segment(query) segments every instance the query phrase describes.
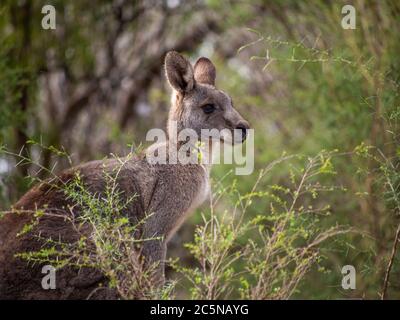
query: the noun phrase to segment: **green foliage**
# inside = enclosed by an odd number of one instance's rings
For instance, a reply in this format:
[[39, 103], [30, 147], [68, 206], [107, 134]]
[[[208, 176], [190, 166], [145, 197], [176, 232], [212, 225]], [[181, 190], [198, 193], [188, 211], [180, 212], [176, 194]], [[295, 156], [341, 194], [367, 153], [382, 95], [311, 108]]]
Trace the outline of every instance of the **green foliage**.
[[[306, 278], [312, 280], [314, 286], [300, 285], [301, 293], [297, 297], [305, 298], [380, 297], [384, 275], [394, 239], [396, 227], [399, 223], [399, 217], [394, 205], [399, 151], [399, 65], [396, 53], [399, 49], [398, 34], [399, 24], [398, 5], [393, 1], [370, 2], [364, 6], [355, 5], [357, 18], [357, 30], [344, 30], [341, 26], [341, 4], [317, 2], [310, 4], [288, 1], [269, 3], [268, 8], [260, 1], [253, 5], [260, 9], [265, 8], [265, 18], [259, 19], [250, 13], [248, 20], [250, 40], [238, 47], [237, 58], [248, 57], [249, 63], [245, 65], [251, 72], [251, 77], [233, 71], [225, 91], [234, 93], [233, 99], [236, 105], [245, 106], [242, 112], [250, 117], [250, 121], [256, 132], [256, 167], [260, 169], [266, 161], [279, 157], [283, 150], [290, 153], [316, 153], [324, 149], [355, 150], [337, 159], [333, 171], [329, 159], [321, 170], [336, 173], [332, 178], [338, 186], [346, 186], [347, 193], [318, 192], [314, 195], [325, 201], [336, 214], [326, 218], [325, 226], [340, 224], [359, 226], [363, 231], [364, 237], [353, 233], [345, 244], [335, 240], [330, 241], [331, 247], [323, 266], [334, 271], [322, 277], [314, 268]], [[357, 291], [340, 291], [341, 267], [350, 263], [362, 270], [363, 276], [358, 278]], [[268, 188], [270, 184], [287, 185], [293, 173], [289, 167], [290, 174], [277, 170], [268, 183], [263, 183], [262, 188]], [[251, 189], [255, 176], [241, 178], [240, 188], [243, 193]], [[248, 215], [256, 216], [265, 203], [258, 201], [249, 210]], [[398, 297], [397, 284], [392, 284], [391, 297]], [[217, 168], [216, 177], [223, 177], [226, 168]], [[399, 274], [395, 267], [393, 279]], [[258, 76], [265, 80], [259, 84]], [[394, 188], [388, 193], [391, 183]], [[395, 261], [398, 266], [398, 252]]]
[[[334, 173], [331, 157], [340, 155], [334, 152], [322, 152], [314, 157], [289, 157], [277, 160], [260, 173], [250, 193], [242, 195], [234, 184], [227, 188], [220, 183], [216, 183], [217, 187], [211, 201], [209, 214], [203, 215], [203, 223], [196, 228], [193, 242], [185, 245], [197, 263], [195, 268], [182, 266], [176, 259], [171, 261], [173, 268], [188, 279], [191, 284], [189, 291], [192, 299], [230, 299], [234, 298], [251, 299], [287, 299], [293, 296], [299, 284], [312, 266], [321, 262], [320, 245], [327, 239], [350, 232], [351, 228], [340, 226], [325, 227], [321, 222], [331, 214], [329, 205], [322, 206], [318, 203], [315, 207], [311, 204], [318, 198], [318, 193], [322, 191], [340, 192], [336, 186], [320, 184], [319, 178]], [[288, 162], [288, 166], [296, 158], [305, 162], [304, 167], [293, 165], [292, 182], [289, 186], [271, 185], [267, 191], [257, 190], [261, 181], [265, 176], [273, 173], [273, 169], [277, 163]], [[231, 209], [218, 213], [219, 201], [228, 194], [238, 199]], [[254, 198], [264, 202], [264, 208], [254, 217], [248, 216]], [[321, 272], [326, 270], [320, 266]], [[302, 204], [308, 203], [307, 208]]]
[[21, 110], [15, 109], [17, 102], [20, 97], [20, 93], [16, 89], [24, 81], [28, 81], [23, 79], [23, 71], [17, 66], [10, 66], [11, 62], [7, 55], [7, 43], [3, 42], [0, 42], [0, 117], [0, 146], [6, 142], [10, 142], [4, 139], [10, 135], [15, 126], [18, 126], [19, 120], [24, 116]]

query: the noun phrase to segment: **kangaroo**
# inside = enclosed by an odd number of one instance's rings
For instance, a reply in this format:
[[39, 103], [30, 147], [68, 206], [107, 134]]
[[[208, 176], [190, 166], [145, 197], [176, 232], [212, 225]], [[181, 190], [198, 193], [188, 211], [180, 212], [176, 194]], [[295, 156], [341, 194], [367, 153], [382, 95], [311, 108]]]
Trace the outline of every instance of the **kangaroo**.
[[[150, 156], [136, 156], [126, 161], [118, 176], [118, 186], [125, 198], [137, 193], [137, 198], [125, 211], [126, 216], [138, 220], [147, 213], [151, 213], [141, 227], [141, 236], [155, 239], [143, 242], [142, 254], [148, 262], [159, 262], [157, 277], [162, 285], [164, 277], [164, 263], [168, 242], [190, 213], [205, 201], [210, 190], [209, 185], [210, 163], [165, 164], [155, 163], [151, 161], [151, 154], [178, 148], [181, 144], [177, 138], [174, 128], [178, 133], [185, 129], [191, 129], [201, 137], [201, 129], [240, 130], [241, 136], [225, 143], [236, 144], [241, 143], [245, 140], [249, 124], [234, 108], [230, 96], [215, 88], [216, 68], [208, 58], [200, 57], [193, 67], [184, 56], [174, 51], [166, 53], [165, 62], [166, 77], [172, 89], [172, 101], [167, 124], [168, 137], [166, 141], [151, 145], [145, 153]], [[103, 275], [86, 271], [82, 273], [70, 268], [57, 269], [57, 285], [55, 290], [42, 290], [41, 281], [44, 276], [41, 265], [32, 265], [14, 255], [19, 252], [37, 251], [43, 244], [29, 233], [17, 236], [26, 223], [31, 222], [35, 210], [42, 209], [48, 212], [66, 212], [68, 207], [74, 204], [61, 192], [53, 188], [45, 181], [33, 187], [13, 206], [13, 210], [21, 210], [18, 214], [11, 212], [6, 213], [0, 221], [0, 299], [85, 299], [97, 288], [99, 283], [106, 281]], [[104, 193], [105, 184], [104, 171], [111, 171], [120, 163], [115, 159], [88, 162], [67, 170], [58, 175], [60, 181], [69, 182], [78, 171], [91, 193]], [[76, 240], [73, 230], [63, 219], [56, 219], [50, 215], [41, 217], [35, 228], [40, 231], [41, 236], [71, 242]], [[90, 297], [100, 299], [117, 297], [99, 294]]]

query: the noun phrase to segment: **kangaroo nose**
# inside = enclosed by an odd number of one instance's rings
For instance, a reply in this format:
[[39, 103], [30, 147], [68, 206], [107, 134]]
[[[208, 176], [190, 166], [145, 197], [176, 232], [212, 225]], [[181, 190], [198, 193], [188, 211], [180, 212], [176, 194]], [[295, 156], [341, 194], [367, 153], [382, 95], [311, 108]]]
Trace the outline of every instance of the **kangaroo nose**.
[[240, 123], [236, 126], [237, 131], [238, 130], [241, 130], [242, 140], [243, 143], [246, 139], [248, 133], [249, 125], [247, 123], [243, 122], [242, 122]]

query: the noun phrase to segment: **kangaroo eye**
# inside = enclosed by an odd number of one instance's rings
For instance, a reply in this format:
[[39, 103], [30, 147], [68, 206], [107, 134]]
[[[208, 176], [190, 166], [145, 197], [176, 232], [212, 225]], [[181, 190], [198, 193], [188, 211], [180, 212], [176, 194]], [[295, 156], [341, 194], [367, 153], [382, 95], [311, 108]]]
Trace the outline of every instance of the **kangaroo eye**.
[[213, 112], [214, 110], [215, 112], [215, 106], [212, 104], [207, 104], [203, 106], [202, 105], [202, 109], [204, 113], [209, 114]]

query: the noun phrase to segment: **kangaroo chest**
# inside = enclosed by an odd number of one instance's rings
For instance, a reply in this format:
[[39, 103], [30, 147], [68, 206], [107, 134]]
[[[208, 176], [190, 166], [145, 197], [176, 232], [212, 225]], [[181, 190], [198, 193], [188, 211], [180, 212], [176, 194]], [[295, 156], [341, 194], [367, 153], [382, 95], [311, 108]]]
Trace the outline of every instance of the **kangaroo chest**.
[[170, 185], [170, 193], [164, 203], [161, 211], [163, 211], [163, 217], [168, 216], [169, 220], [166, 224], [166, 234], [169, 239], [182, 224], [187, 216], [203, 203], [208, 197], [210, 192], [209, 175], [207, 170], [201, 166], [195, 166], [184, 179], [180, 178]]
[[208, 197], [210, 193], [210, 189], [209, 176], [207, 171], [205, 171], [200, 183], [198, 187], [198, 191], [196, 197], [194, 198], [192, 203], [189, 209], [189, 212], [192, 208], [192, 210], [196, 209], [196, 207], [200, 206]]

